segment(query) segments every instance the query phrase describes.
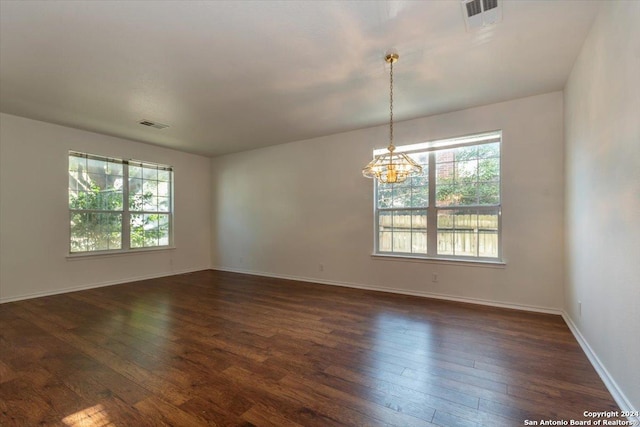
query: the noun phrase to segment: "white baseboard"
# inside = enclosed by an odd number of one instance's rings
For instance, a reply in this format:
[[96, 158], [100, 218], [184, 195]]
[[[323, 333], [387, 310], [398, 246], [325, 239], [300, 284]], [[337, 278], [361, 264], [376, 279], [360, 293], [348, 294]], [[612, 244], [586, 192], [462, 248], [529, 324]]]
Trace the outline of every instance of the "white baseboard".
[[[592, 365], [598, 374], [616, 402], [622, 411], [638, 412], [627, 398], [589, 344], [579, 330], [567, 312], [563, 310], [562, 316], [567, 325], [586, 355]], [[629, 417], [628, 420], [636, 423], [631, 425], [640, 425], [640, 417]]]
[[258, 276], [283, 279], [351, 288], [415, 296], [444, 300], [504, 308], [549, 314], [562, 315], [562, 310], [553, 308], [533, 306], [513, 303], [499, 302], [475, 298], [469, 298], [428, 292], [407, 290], [377, 286], [348, 282], [341, 282], [312, 278], [253, 271], [233, 268], [229, 268], [216, 266], [210, 268], [216, 270]]
[[189, 269], [178, 271], [156, 274], [133, 277], [115, 280], [75, 286], [52, 290], [43, 291], [27, 294], [11, 297], [0, 298], [0, 304], [29, 299], [66, 293], [102, 287], [115, 285], [132, 282], [157, 278], [170, 276], [211, 269], [208, 266], [206, 267]]

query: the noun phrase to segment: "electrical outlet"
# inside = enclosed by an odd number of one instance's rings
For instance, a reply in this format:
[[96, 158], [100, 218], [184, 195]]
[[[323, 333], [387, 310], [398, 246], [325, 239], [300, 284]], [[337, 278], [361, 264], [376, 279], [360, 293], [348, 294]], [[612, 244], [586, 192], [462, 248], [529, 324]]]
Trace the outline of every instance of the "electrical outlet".
[[578, 311], [579, 317], [581, 317], [582, 311], [582, 305], [581, 301], [578, 301]]
[[324, 271], [324, 266], [323, 264], [319, 264], [319, 271], [322, 272]]
[[437, 283], [438, 281], [438, 274], [436, 273], [432, 273], [432, 282]]

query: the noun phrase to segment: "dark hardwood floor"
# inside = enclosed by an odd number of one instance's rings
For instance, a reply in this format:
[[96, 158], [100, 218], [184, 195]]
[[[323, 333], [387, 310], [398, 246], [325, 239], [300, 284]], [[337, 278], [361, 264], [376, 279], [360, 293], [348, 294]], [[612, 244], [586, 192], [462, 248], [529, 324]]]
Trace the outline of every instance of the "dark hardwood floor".
[[276, 426], [523, 426], [526, 420], [584, 420], [583, 411], [619, 410], [561, 317], [398, 295], [211, 271], [199, 272], [5, 304], [0, 307], [0, 425], [125, 426], [271, 425]]

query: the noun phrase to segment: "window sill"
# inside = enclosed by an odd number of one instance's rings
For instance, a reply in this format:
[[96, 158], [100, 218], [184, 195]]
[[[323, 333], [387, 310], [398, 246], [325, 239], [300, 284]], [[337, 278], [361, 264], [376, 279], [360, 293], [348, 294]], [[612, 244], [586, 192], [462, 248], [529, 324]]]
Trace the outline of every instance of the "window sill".
[[372, 259], [380, 261], [416, 262], [424, 262], [434, 264], [440, 264], [473, 267], [498, 268], [506, 268], [506, 260], [484, 260], [462, 259], [441, 258], [429, 257], [422, 257], [406, 255], [380, 254], [374, 254], [371, 255]]
[[107, 251], [101, 251], [82, 253], [73, 253], [66, 256], [67, 261], [75, 261], [85, 259], [95, 259], [134, 255], [141, 254], [147, 254], [153, 252], [161, 252], [175, 250], [176, 246], [162, 246], [164, 247], [145, 248], [125, 250]]

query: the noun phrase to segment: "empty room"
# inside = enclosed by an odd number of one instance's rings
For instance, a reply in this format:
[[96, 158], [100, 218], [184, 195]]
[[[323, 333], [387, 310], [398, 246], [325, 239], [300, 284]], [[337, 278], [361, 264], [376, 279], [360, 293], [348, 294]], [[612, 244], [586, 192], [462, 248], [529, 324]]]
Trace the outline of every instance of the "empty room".
[[0, 426], [392, 426], [493, 427], [590, 425], [640, 426], [640, 53], [640, 0], [126, 1], [0, 0]]

